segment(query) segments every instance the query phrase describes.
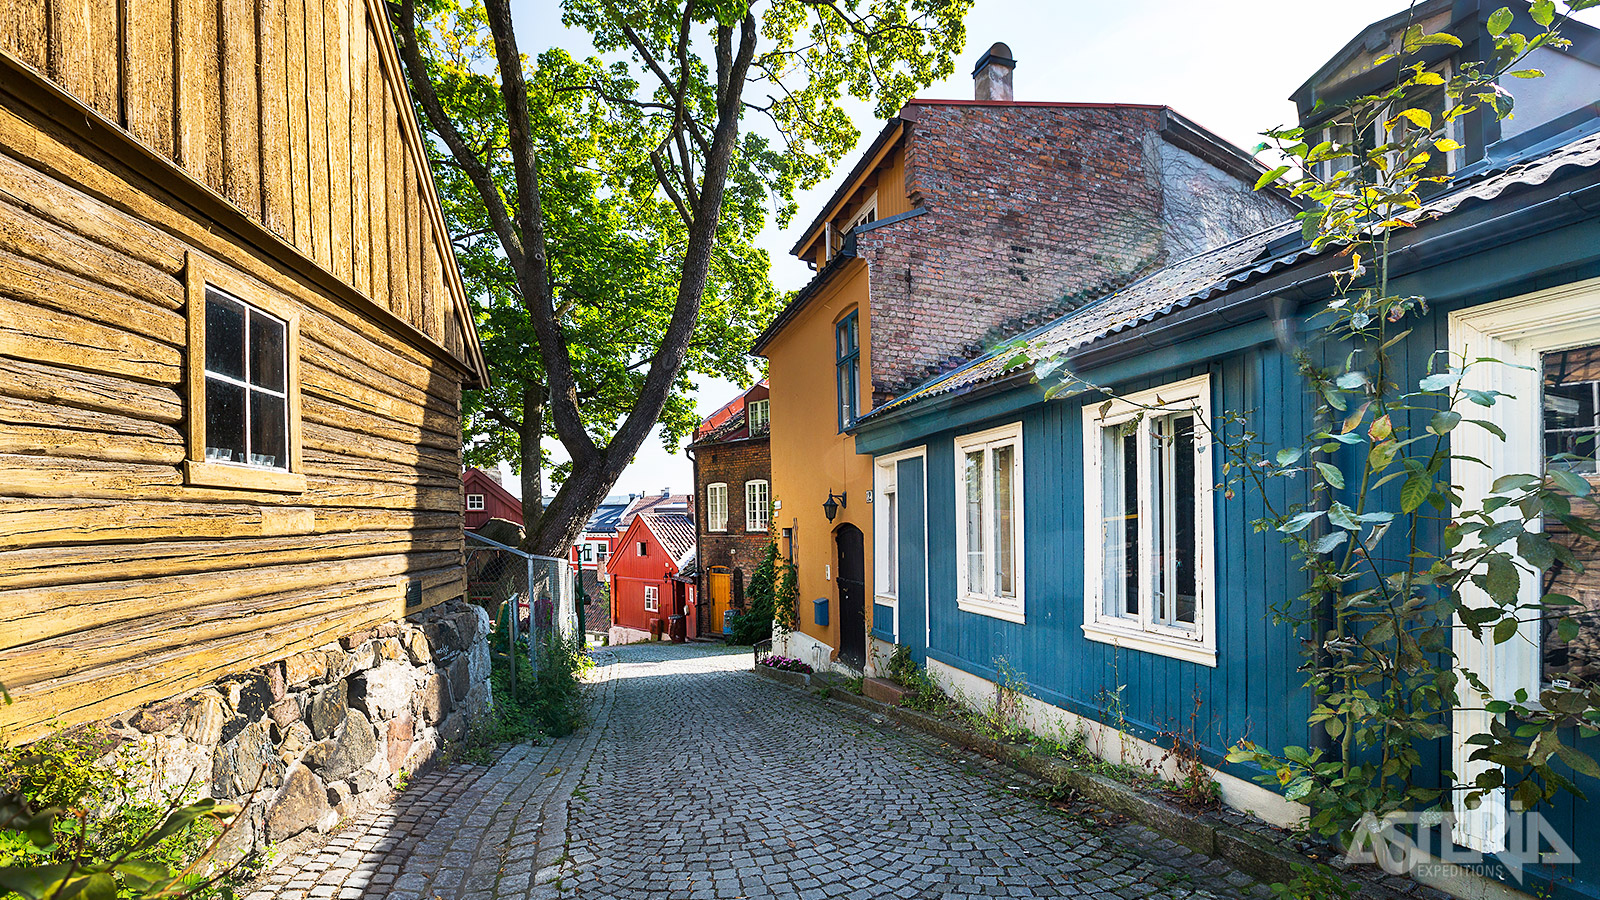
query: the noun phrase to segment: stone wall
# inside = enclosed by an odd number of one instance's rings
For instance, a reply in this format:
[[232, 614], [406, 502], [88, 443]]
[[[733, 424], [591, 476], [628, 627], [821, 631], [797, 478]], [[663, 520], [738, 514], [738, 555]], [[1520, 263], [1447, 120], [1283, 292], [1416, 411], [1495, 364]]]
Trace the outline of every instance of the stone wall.
[[408, 619], [389, 623], [280, 661], [224, 677], [197, 692], [148, 706], [102, 724], [106, 731], [136, 745], [137, 755], [151, 762], [164, 787], [192, 784], [200, 794], [242, 803], [254, 793], [247, 815], [229, 839], [235, 851], [255, 851], [311, 830], [326, 831], [352, 812], [388, 794], [403, 773], [415, 773], [432, 765], [445, 741], [461, 738], [470, 721], [490, 707], [489, 616], [479, 607], [456, 599]]

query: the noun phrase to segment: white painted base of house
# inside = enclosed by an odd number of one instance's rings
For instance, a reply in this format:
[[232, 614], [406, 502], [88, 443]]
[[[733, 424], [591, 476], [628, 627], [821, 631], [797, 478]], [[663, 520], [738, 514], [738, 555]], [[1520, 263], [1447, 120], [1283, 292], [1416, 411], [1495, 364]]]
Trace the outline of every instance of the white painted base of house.
[[[1020, 703], [1022, 724], [1035, 734], [1062, 741], [1076, 733], [1083, 733], [1088, 751], [1109, 763], [1136, 766], [1173, 782], [1181, 777], [1165, 749], [1101, 723], [1031, 697], [1023, 696]], [[1219, 786], [1222, 801], [1232, 808], [1249, 813], [1275, 826], [1293, 829], [1304, 820], [1308, 809], [1259, 785], [1207, 767]], [[970, 708], [981, 709], [992, 704], [999, 689], [995, 683], [929, 658], [926, 671], [947, 693]]]
[[773, 636], [773, 653], [799, 660], [810, 665], [815, 672], [825, 672], [839, 667], [833, 660], [833, 648], [817, 639], [797, 630], [782, 632], [775, 630]]
[[894, 643], [869, 635], [865, 676], [880, 678], [889, 676], [889, 661], [898, 646]]
[[653, 638], [648, 631], [622, 626], [612, 625], [609, 630], [609, 644], [618, 645], [649, 641]]

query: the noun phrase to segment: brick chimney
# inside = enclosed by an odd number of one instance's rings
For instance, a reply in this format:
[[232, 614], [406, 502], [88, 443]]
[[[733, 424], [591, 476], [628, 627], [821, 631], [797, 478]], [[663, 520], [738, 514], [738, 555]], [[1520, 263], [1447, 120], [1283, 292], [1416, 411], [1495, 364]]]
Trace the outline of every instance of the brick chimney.
[[978, 61], [973, 72], [975, 100], [1013, 102], [1013, 71], [1017, 62], [1012, 58], [1010, 49], [1004, 42], [996, 42]]

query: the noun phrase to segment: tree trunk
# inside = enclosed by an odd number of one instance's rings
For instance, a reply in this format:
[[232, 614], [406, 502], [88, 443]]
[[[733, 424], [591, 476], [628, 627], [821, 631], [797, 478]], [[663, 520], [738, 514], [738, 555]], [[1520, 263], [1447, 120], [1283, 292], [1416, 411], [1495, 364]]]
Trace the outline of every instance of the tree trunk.
[[542, 465], [541, 442], [543, 427], [544, 398], [541, 386], [524, 380], [522, 392], [523, 405], [519, 443], [524, 538], [521, 547], [526, 552], [542, 552], [534, 549], [535, 544], [530, 540], [536, 532], [544, 516], [542, 488]]

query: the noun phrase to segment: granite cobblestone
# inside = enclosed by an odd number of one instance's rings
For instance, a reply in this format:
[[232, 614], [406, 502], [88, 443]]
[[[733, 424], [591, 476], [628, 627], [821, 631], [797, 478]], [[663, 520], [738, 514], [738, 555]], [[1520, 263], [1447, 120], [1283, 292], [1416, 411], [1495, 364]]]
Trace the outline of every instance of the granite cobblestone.
[[543, 745], [510, 747], [492, 766], [462, 766], [418, 776], [390, 805], [359, 816], [330, 834], [326, 842], [283, 861], [247, 894], [247, 900], [540, 900], [544, 898], [610, 898], [864, 900], [871, 898], [1218, 898], [1244, 900], [1268, 893], [1249, 878], [1136, 825], [1119, 825], [1091, 810], [1060, 811], [1038, 800], [1036, 781], [875, 717], [823, 703], [750, 673], [748, 652], [718, 647], [641, 644], [604, 651], [592, 683], [589, 725], [572, 736]]

